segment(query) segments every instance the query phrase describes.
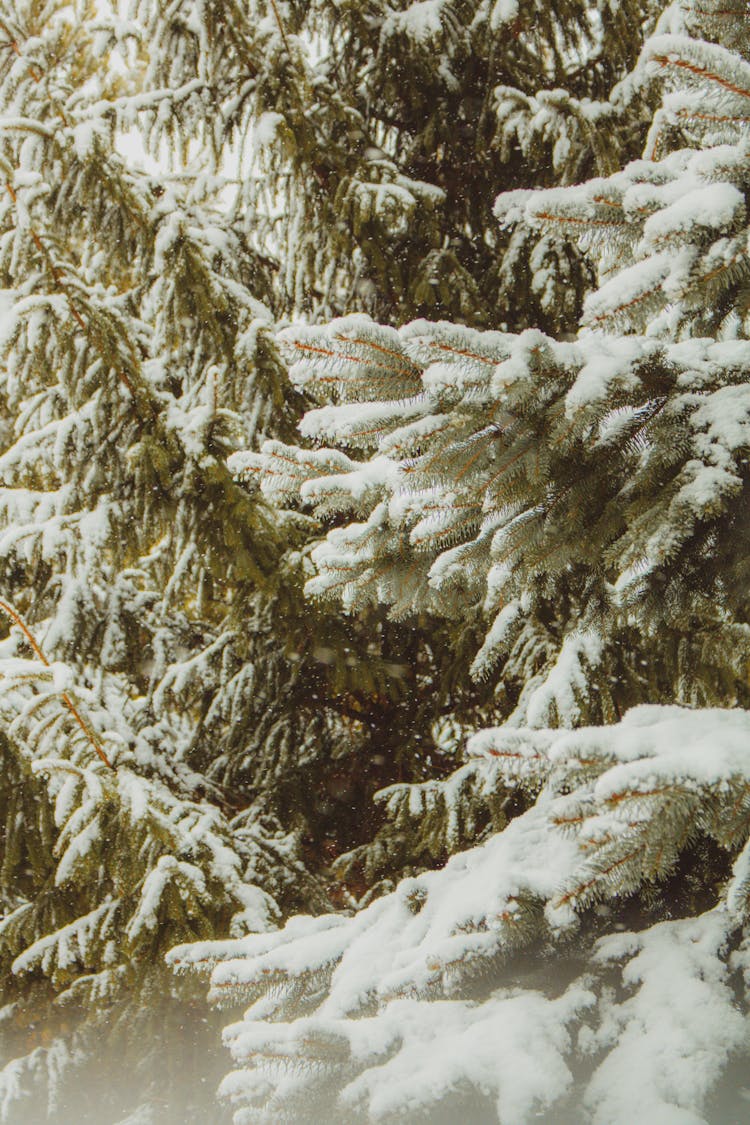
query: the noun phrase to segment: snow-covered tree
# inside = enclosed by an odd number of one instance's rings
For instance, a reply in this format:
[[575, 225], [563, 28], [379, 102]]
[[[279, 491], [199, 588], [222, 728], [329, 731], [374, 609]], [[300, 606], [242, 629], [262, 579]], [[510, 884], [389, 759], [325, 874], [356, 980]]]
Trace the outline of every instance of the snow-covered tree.
[[397, 615], [434, 614], [461, 623], [481, 612], [486, 624], [472, 673], [497, 681], [496, 724], [472, 734], [464, 765], [447, 779], [391, 787], [381, 794], [395, 834], [422, 848], [419, 825], [427, 823], [457, 852], [468, 827], [485, 824], [485, 839], [438, 869], [414, 875], [352, 916], [293, 917], [280, 932], [179, 948], [170, 957], [180, 968], [212, 966], [212, 996], [221, 1003], [251, 1002], [245, 1017], [224, 1032], [238, 1067], [222, 1085], [238, 1121], [488, 1121], [697, 1122], [742, 1119], [742, 1094], [731, 1065], [746, 1065], [750, 858], [750, 769], [748, 535], [750, 421], [747, 197], [750, 82], [746, 13], [720, 4], [685, 4], [665, 13], [627, 86], [661, 96], [642, 160], [574, 187], [500, 196], [497, 215], [534, 231], [568, 231], [582, 240], [600, 275], [575, 340], [555, 340], [534, 329], [515, 335], [420, 320], [396, 331], [359, 316], [281, 333], [293, 383], [319, 403], [303, 419], [301, 445], [269, 440], [260, 453], [237, 454], [231, 465], [280, 507], [313, 511], [329, 530], [312, 551], [308, 594], [338, 600], [352, 614], [375, 602]]

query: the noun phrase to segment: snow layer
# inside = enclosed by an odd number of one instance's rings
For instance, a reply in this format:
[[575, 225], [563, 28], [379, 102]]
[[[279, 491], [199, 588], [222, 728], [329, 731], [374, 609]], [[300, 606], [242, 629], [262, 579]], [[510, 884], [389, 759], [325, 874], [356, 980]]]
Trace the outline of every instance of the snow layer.
[[[467, 744], [471, 760], [490, 763], [498, 779], [537, 794], [530, 808], [484, 844], [451, 858], [445, 867], [407, 880], [353, 917], [292, 918], [282, 930], [224, 943], [202, 943], [173, 950], [171, 961], [180, 968], [212, 963], [212, 993], [217, 1000], [252, 999], [246, 1017], [228, 1028], [225, 1037], [239, 1068], [224, 1083], [223, 1092], [239, 1106], [255, 1105], [261, 1121], [272, 1121], [289, 1105], [320, 1104], [351, 1121], [414, 1117], [472, 1092], [503, 1121], [521, 1125], [571, 1095], [573, 1068], [588, 1070], [579, 1119], [622, 1125], [635, 1121], [700, 1125], [704, 1106], [728, 1060], [747, 1045], [748, 1025], [732, 990], [728, 955], [748, 906], [738, 891], [745, 869], [737, 866], [733, 911], [721, 900], [704, 916], [657, 924], [638, 933], [613, 933], [599, 941], [585, 969], [572, 967], [570, 985], [547, 970], [537, 944], [534, 969], [520, 955], [529, 942], [557, 942], [577, 927], [579, 913], [655, 876], [667, 873], [676, 857], [669, 840], [684, 822], [683, 843], [698, 829], [721, 840], [728, 818], [744, 808], [745, 836], [750, 828], [750, 712], [645, 706], [632, 709], [618, 725], [569, 731], [498, 728], [476, 734]], [[495, 984], [474, 1001], [464, 996], [478, 973]]]

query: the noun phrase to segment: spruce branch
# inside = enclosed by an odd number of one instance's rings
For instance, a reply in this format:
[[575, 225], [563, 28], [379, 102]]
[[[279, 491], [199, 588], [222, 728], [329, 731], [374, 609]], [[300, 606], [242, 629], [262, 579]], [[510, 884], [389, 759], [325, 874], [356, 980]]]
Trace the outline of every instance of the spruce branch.
[[700, 65], [685, 58], [665, 55], [654, 54], [649, 57], [653, 62], [665, 69], [671, 67], [681, 70], [688, 71], [691, 75], [708, 81], [731, 93], [750, 100], [750, 90], [733, 82], [725, 76], [708, 67]]

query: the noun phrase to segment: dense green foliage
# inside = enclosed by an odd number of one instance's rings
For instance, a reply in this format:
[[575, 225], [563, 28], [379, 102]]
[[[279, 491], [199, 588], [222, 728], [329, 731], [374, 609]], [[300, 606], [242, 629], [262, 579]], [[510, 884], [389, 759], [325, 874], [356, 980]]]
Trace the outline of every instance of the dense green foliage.
[[[166, 970], [163, 956], [175, 944], [269, 933], [290, 914], [360, 908], [460, 849], [492, 837], [532, 804], [535, 791], [461, 760], [465, 734], [501, 722], [539, 727], [613, 722], [635, 703], [746, 704], [746, 430], [716, 435], [717, 418], [743, 407], [746, 323], [744, 30], [719, 7], [675, 6], [663, 15], [642, 0], [516, 4], [511, 0], [311, 0], [134, 0], [128, 6], [27, 0], [0, 3], [0, 608], [9, 628], [1, 642], [0, 971], [4, 986], [0, 1118], [15, 1121], [169, 1121], [220, 1119], [198, 1060], [218, 1035], [204, 1021], [200, 989]], [[716, 215], [700, 196], [690, 212], [671, 213], [675, 193], [725, 185]], [[637, 341], [574, 342], [580, 316], [585, 323]], [[636, 862], [628, 887], [673, 870], [674, 848], [644, 873]], [[679, 349], [694, 336], [711, 337], [699, 355]], [[97, 1092], [76, 1103], [84, 1075]], [[157, 1033], [165, 1012], [175, 1035]]]
[[[576, 339], [552, 338], [536, 328], [517, 334], [429, 319], [390, 329], [358, 314], [320, 326], [294, 325], [278, 335], [294, 387], [312, 400], [294, 444], [271, 440], [229, 463], [281, 510], [312, 512], [324, 530], [311, 553], [307, 593], [359, 618], [370, 606], [385, 606], [395, 619], [445, 619], [455, 636], [472, 619], [475, 644], [464, 673], [494, 687], [490, 725], [468, 740], [466, 762], [445, 778], [391, 786], [378, 795], [389, 817], [374, 842], [339, 860], [338, 868], [377, 878], [395, 862], [418, 872], [350, 916], [297, 917], [273, 934], [182, 947], [170, 956], [178, 967], [211, 965], [213, 999], [251, 1005], [224, 1033], [237, 1067], [221, 1086], [239, 1122], [449, 1120], [532, 1122], [733, 1121], [743, 1119], [736, 1070], [747, 1062], [750, 772], [747, 497], [750, 486], [747, 107], [750, 97], [746, 12], [688, 4], [668, 8], [612, 104], [656, 108], [642, 158], [576, 185], [500, 193], [495, 214], [520, 230], [580, 240], [598, 279], [585, 296]], [[442, 870], [418, 871], [449, 854]]]

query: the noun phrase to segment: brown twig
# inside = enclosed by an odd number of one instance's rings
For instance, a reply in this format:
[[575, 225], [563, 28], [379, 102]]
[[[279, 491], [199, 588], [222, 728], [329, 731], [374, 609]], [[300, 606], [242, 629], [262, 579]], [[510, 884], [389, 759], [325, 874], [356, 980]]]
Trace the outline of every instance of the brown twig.
[[[61, 692], [61, 700], [71, 714], [99, 758], [108, 768], [114, 770], [112, 763], [105, 752], [94, 733], [82, 717], [75, 703], [67, 692]], [[7, 602], [0, 600], [0, 610], [15, 624], [20, 628], [35, 655], [46, 668], [50, 668], [50, 663], [30, 630], [18, 612]]]
[[271, 0], [271, 4], [284, 46], [288, 54], [290, 54], [290, 48], [285, 29], [276, 0]]
[[[8, 38], [8, 46], [22, 62], [23, 58], [18, 42], [4, 23], [0, 21], [0, 29]], [[28, 66], [30, 74], [34, 82], [38, 83], [42, 80], [42, 76], [39, 71], [33, 64], [29, 63]]]
[[664, 67], [673, 66], [679, 69], [687, 70], [696, 77], [704, 78], [739, 96], [750, 99], [750, 91], [732, 82], [723, 76], [697, 64], [693, 63], [686, 59], [672, 58], [667, 56], [653, 55], [653, 61], [658, 65]]

